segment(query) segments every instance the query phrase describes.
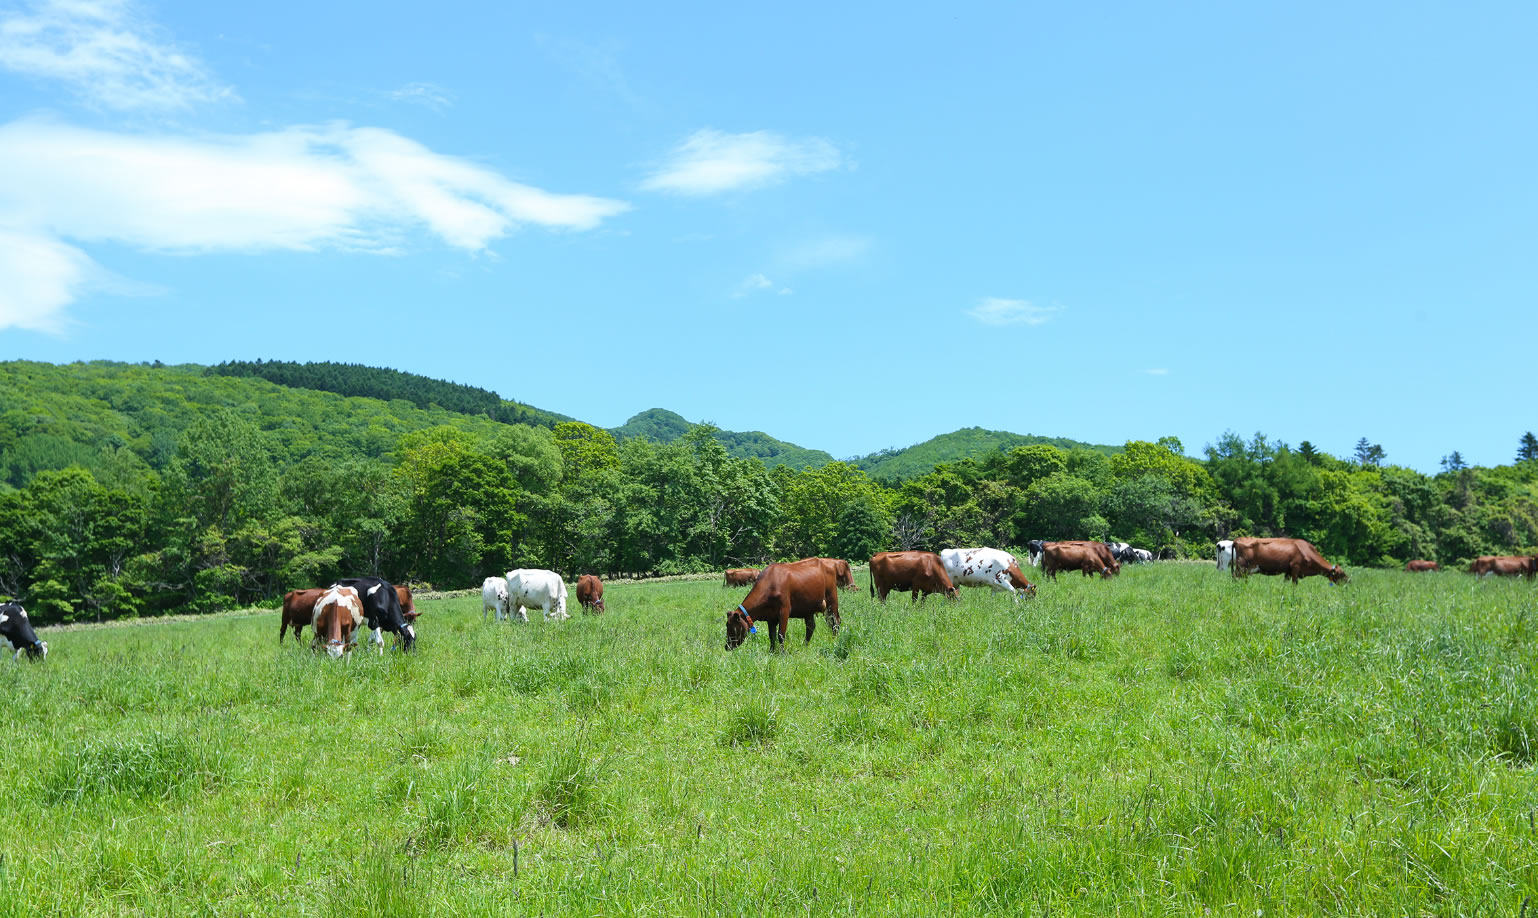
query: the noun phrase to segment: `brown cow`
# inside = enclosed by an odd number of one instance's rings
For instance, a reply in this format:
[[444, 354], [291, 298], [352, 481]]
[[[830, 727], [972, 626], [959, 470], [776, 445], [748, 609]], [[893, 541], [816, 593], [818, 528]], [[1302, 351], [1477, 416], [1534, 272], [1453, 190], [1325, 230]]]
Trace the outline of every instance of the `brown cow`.
[[402, 585], [394, 585], [401, 607], [403, 616], [408, 622], [414, 622], [421, 613], [415, 608], [412, 593], [409, 587]]
[[284, 639], [288, 628], [293, 627], [296, 642], [302, 642], [302, 630], [313, 622], [316, 603], [326, 591], [322, 589], [292, 590], [285, 594], [280, 615], [280, 643]]
[[870, 595], [885, 602], [890, 591], [911, 592], [910, 601], [918, 600], [921, 593], [927, 601], [927, 596], [939, 592], [952, 599], [958, 598], [958, 592], [937, 554], [921, 551], [878, 552], [870, 561]]
[[771, 649], [779, 648], [785, 640], [790, 619], [799, 618], [805, 620], [805, 639], [808, 644], [814, 632], [816, 614], [823, 613], [835, 637], [840, 629], [837, 577], [817, 558], [795, 562], [771, 564], [764, 569], [742, 603], [726, 615], [726, 649], [731, 650], [741, 645], [754, 628], [755, 621], [764, 621], [769, 628]]
[[851, 566], [848, 561], [836, 558], [806, 558], [801, 561], [818, 560], [824, 562], [825, 566], [834, 574], [838, 587], [845, 590], [855, 589], [855, 585]]
[[350, 653], [356, 644], [355, 632], [365, 621], [362, 603], [357, 590], [351, 587], [334, 586], [323, 591], [313, 608], [314, 634], [312, 640], [312, 650], [324, 649], [333, 659]]
[[1441, 571], [1440, 567], [1436, 562], [1427, 560], [1412, 560], [1406, 563], [1405, 568], [1406, 572], [1420, 572]]
[[579, 605], [586, 611], [602, 614], [605, 610], [603, 595], [604, 588], [602, 582], [596, 575], [585, 574], [578, 577], [576, 592]]
[[1047, 542], [1042, 545], [1041, 568], [1044, 576], [1055, 581], [1059, 571], [1078, 570], [1087, 578], [1099, 573], [1103, 580], [1114, 576], [1119, 566], [1104, 543], [1087, 541], [1070, 541], [1066, 542]]
[[749, 586], [756, 582], [761, 573], [758, 569], [750, 568], [740, 568], [738, 569], [729, 569], [725, 571], [723, 587], [739, 586]]
[[1304, 577], [1319, 575], [1326, 576], [1332, 584], [1345, 583], [1349, 578], [1342, 568], [1327, 561], [1312, 544], [1305, 540], [1292, 538], [1242, 538], [1234, 540], [1232, 574], [1236, 579], [1257, 572], [1267, 575], [1284, 575], [1295, 585]]
[[1470, 572], [1481, 577], [1493, 575], [1498, 576], [1524, 576], [1531, 579], [1538, 575], [1538, 556], [1481, 556], [1470, 564]]

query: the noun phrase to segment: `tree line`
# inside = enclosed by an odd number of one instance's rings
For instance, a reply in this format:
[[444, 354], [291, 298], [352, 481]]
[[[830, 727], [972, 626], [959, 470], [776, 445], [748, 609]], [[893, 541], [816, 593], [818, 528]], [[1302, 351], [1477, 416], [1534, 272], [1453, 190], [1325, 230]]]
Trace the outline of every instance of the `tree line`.
[[289, 588], [322, 584], [340, 575], [379, 574], [397, 581], [463, 587], [516, 566], [606, 574], [682, 573], [817, 555], [862, 559], [881, 549], [984, 545], [1017, 549], [1032, 538], [1114, 538], [1179, 557], [1209, 557], [1216, 539], [1248, 534], [1308, 537], [1330, 558], [1354, 565], [1396, 565], [1411, 557], [1453, 563], [1482, 554], [1518, 553], [1538, 543], [1538, 439], [1524, 434], [1512, 465], [1472, 468], [1453, 452], [1434, 476], [1395, 466], [1366, 439], [1352, 459], [1337, 459], [1312, 446], [1225, 434], [1194, 458], [1175, 439], [1128, 443], [1118, 451], [1034, 442], [940, 465], [916, 477], [875, 479], [850, 463], [827, 462], [799, 469], [735, 455], [713, 427], [695, 426], [671, 442], [626, 438], [574, 421], [516, 425], [405, 398], [385, 401], [182, 367], [96, 363], [59, 366], [14, 360], [0, 365], [0, 596], [21, 598], [43, 623], [216, 609], [269, 602]]

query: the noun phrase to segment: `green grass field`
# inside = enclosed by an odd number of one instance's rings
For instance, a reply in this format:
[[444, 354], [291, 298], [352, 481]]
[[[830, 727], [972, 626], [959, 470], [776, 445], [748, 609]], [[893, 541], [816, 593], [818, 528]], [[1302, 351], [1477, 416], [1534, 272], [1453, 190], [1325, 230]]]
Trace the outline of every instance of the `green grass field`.
[[863, 592], [847, 595], [836, 642], [821, 623], [809, 648], [793, 622], [789, 653], [771, 656], [764, 633], [725, 653], [723, 613], [746, 593], [712, 583], [610, 584], [607, 615], [528, 625], [482, 624], [479, 598], [422, 603], [419, 652], [333, 661], [277, 640], [277, 613], [51, 633], [47, 663], [0, 666], [6, 781], [0, 804], [0, 915], [461, 915], [970, 914], [1515, 915], [1538, 885], [1538, 704], [1533, 691], [1538, 588], [1524, 582], [1477, 582], [1465, 575], [1356, 571], [1349, 586], [1230, 580], [1207, 564], [1134, 567], [1110, 583], [1065, 576], [1027, 604], [969, 590], [959, 604], [877, 605]]

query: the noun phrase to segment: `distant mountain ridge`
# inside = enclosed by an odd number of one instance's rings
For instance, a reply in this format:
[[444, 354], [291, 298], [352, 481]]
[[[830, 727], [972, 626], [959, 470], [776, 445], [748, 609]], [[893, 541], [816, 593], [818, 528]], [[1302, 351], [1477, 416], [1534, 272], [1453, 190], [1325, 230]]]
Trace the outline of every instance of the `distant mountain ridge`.
[[[835, 460], [825, 451], [809, 449], [777, 439], [760, 431], [741, 432], [718, 430], [714, 437], [726, 447], [730, 455], [740, 458], [758, 458], [767, 466], [785, 465], [795, 470], [824, 465]], [[625, 424], [609, 430], [618, 439], [644, 437], [660, 443], [672, 442], [685, 434], [693, 425], [682, 416], [666, 409], [652, 408], [634, 415]]]
[[[103, 362], [88, 365], [98, 374], [136, 373], [165, 374], [168, 380], [188, 375], [258, 379], [285, 388], [332, 393], [346, 397], [408, 402], [422, 411], [442, 417], [460, 416], [498, 423], [551, 427], [574, 418], [504, 398], [493, 391], [398, 370], [340, 363], [260, 360], [229, 361], [213, 366], [183, 365], [176, 368]], [[902, 449], [889, 448], [845, 461], [865, 471], [870, 477], [889, 481], [909, 479], [930, 472], [937, 464], [981, 457], [1023, 445], [1046, 444], [1065, 449], [1089, 449], [1108, 454], [1122, 451], [1120, 447], [973, 427], [950, 432]], [[717, 430], [715, 436], [734, 458], [758, 458], [770, 467], [784, 465], [795, 470], [825, 465], [836, 460], [831, 454], [778, 439], [762, 431]], [[694, 425], [683, 416], [666, 409], [654, 408], [634, 414], [625, 424], [608, 429], [618, 440], [641, 436], [662, 444], [675, 441]], [[50, 441], [25, 466], [53, 466], [87, 447]], [[25, 372], [25, 362], [4, 365]], [[30, 364], [48, 377], [47, 365]]]
[[940, 435], [918, 444], [901, 449], [886, 449], [852, 460], [852, 464], [862, 469], [872, 478], [890, 480], [908, 479], [925, 474], [941, 463], [981, 457], [996, 452], [1008, 451], [1019, 446], [1043, 444], [1066, 450], [1087, 449], [1109, 455], [1122, 452], [1122, 447], [1087, 443], [1070, 439], [1029, 435], [971, 427]]

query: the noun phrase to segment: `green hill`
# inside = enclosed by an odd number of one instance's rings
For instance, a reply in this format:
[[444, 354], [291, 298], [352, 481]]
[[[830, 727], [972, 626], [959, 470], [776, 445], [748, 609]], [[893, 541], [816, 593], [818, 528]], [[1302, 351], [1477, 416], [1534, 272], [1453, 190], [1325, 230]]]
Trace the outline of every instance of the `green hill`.
[[205, 371], [207, 375], [258, 377], [283, 386], [333, 392], [341, 395], [391, 400], [402, 399], [424, 409], [438, 407], [462, 414], [481, 416], [504, 423], [550, 427], [573, 418], [502, 398], [492, 391], [397, 370], [328, 362], [308, 363], [257, 360], [224, 362]]
[[918, 444], [902, 449], [887, 449], [856, 459], [853, 463], [873, 478], [888, 480], [913, 478], [933, 470], [937, 464], [971, 458], [980, 458], [990, 453], [1007, 451], [1018, 446], [1043, 444], [1065, 449], [1090, 449], [1109, 455], [1121, 452], [1121, 447], [1085, 443], [1071, 439], [1018, 434], [972, 427], [937, 436]]
[[[775, 438], [759, 431], [741, 432], [720, 430], [715, 435], [732, 456], [740, 458], [759, 458], [767, 466], [785, 465], [796, 470], [811, 466], [819, 466], [833, 461], [833, 457], [826, 452], [804, 448]], [[635, 414], [625, 424], [609, 430], [618, 439], [640, 436], [662, 443], [670, 442], [682, 436], [693, 425], [677, 413], [665, 409], [655, 408]]]
[[78, 464], [116, 481], [140, 467], [163, 469], [175, 455], [182, 432], [217, 409], [231, 408], [271, 435], [266, 442], [280, 466], [314, 456], [328, 459], [379, 458], [394, 449], [402, 433], [443, 425], [490, 433], [499, 422], [434, 406], [422, 409], [405, 398], [388, 401], [283, 385], [250, 376], [208, 375], [205, 367], [95, 362], [58, 365], [25, 361], [0, 362], [0, 486], [22, 487], [38, 472]]

